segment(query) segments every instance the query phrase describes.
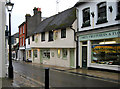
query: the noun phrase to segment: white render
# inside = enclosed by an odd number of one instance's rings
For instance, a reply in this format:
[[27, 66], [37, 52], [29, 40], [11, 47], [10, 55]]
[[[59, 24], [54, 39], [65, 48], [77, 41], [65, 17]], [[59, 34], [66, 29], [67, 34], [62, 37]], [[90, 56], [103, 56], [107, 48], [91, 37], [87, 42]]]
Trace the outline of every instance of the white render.
[[[83, 31], [93, 29], [107, 26], [111, 25], [118, 24], [118, 21], [115, 20], [117, 15], [117, 2], [116, 4], [117, 0], [90, 0], [93, 2], [89, 2], [84, 4], [77, 7], [78, 11], [78, 17], [79, 15], [78, 20], [79, 24], [78, 22], [79, 31]], [[103, 2], [106, 1], [107, 9], [107, 18], [108, 22], [104, 24], [102, 24], [96, 25], [97, 21], [97, 12], [98, 14], [97, 8], [97, 4], [101, 2]], [[81, 28], [82, 26], [83, 20], [82, 16], [83, 18], [82, 10], [88, 7], [89, 7], [90, 7], [90, 22], [91, 26], [83, 28]], [[113, 10], [112, 14], [109, 10], [109, 6], [112, 6]], [[92, 18], [91, 13], [92, 12], [94, 12], [95, 15], [94, 18]], [[110, 2], [111, 1], [113, 2]]]
[[0, 0], [0, 78], [3, 77], [5, 77], [6, 73], [7, 69], [6, 71], [5, 58], [5, 31], [6, 19], [6, 15], [5, 4], [5, 0]]
[[[119, 22], [120, 20], [115, 20], [117, 15], [117, 2], [120, 0], [87, 0], [86, 3], [83, 4], [78, 6], [77, 9], [78, 26], [80, 35], [79, 33], [78, 36], [89, 34], [92, 34], [97, 33], [111, 31], [119, 29], [114, 27], [112, 28], [104, 28], [104, 30], [100, 29], [102, 30], [99, 29], [99, 31], [94, 31], [96, 30], [92, 31], [91, 29], [93, 29], [109, 26], [119, 24]], [[113, 65], [101, 64], [91, 63], [91, 40], [83, 40], [86, 41], [87, 41], [87, 46], [86, 44], [87, 48], [87, 67], [91, 67], [104, 69], [115, 70], [119, 71], [119, 67], [120, 68], [118, 65]], [[106, 2], [107, 10], [106, 9], [107, 13], [107, 20], [108, 22], [102, 24], [98, 24], [96, 25], [98, 16], [97, 13], [98, 13], [97, 8], [97, 4], [101, 3], [99, 2]], [[92, 26], [84, 27], [82, 29], [83, 17], [83, 12], [82, 10], [86, 8], [87, 8], [90, 7], [90, 25]], [[82, 43], [83, 41], [79, 41], [79, 66], [82, 67], [82, 48], [83, 44]], [[110, 12], [109, 7], [110, 6], [112, 6], [113, 9], [112, 13]], [[94, 18], [92, 17], [91, 12], [94, 12], [94, 16], [95, 14]], [[86, 31], [90, 31], [91, 30], [91, 32], [90, 33]], [[81, 0], [79, 1], [83, 2]], [[82, 33], [83, 31], [83, 35]]]
[[[57, 30], [55, 31], [57, 31], [57, 35], [56, 39], [53, 40], [55, 41], [50, 41], [49, 43], [48, 38], [49, 38], [48, 36], [48, 32], [45, 32], [45, 41], [41, 42], [41, 34], [36, 34], [35, 37], [35, 41], [32, 41], [32, 36], [30, 36], [30, 45], [32, 53], [31, 52], [32, 62], [35, 63], [40, 63], [40, 50], [43, 49], [50, 49], [50, 55], [53, 53], [54, 55], [54, 57], [50, 56], [50, 57], [50, 59], [43, 59], [43, 64], [53, 65], [57, 66], [66, 67], [70, 67], [70, 49], [73, 49], [74, 51], [74, 67], [71, 68], [76, 68], [76, 42], [74, 40], [74, 31], [70, 28], [66, 28], [66, 38], [61, 38], [61, 29]], [[67, 52], [68, 54], [66, 59], [62, 59], [62, 54], [61, 52], [61, 56], [59, 59], [57, 55], [57, 50], [60, 49], [62, 51], [63, 48], [67, 49]], [[37, 56], [37, 58], [33, 58], [33, 50], [36, 49], [37, 49], [38, 58]], [[74, 28], [76, 32], [77, 30], [77, 19], [73, 24], [73, 28]], [[29, 45], [25, 46], [28, 48], [29, 48]], [[28, 43], [26, 39], [26, 44]], [[36, 40], [37, 38], [37, 42]]]

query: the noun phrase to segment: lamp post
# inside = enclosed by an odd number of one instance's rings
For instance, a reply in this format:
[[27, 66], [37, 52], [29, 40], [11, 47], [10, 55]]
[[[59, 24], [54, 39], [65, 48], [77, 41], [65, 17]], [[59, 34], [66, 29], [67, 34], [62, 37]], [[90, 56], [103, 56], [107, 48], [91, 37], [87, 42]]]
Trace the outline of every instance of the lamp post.
[[10, 2], [10, 0], [9, 1], [9, 2], [6, 3], [6, 6], [9, 13], [9, 62], [8, 73], [8, 77], [13, 79], [13, 71], [12, 58], [11, 45], [11, 14], [14, 4]]

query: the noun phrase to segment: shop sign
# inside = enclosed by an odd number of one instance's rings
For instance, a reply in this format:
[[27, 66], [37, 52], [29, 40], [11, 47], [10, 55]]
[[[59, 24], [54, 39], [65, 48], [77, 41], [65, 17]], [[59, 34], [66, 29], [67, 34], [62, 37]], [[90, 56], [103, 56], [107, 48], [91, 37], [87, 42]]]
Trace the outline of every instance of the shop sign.
[[79, 37], [80, 41], [91, 40], [103, 39], [108, 38], [115, 38], [120, 36], [120, 31], [116, 30], [114, 31], [104, 32], [93, 34], [86, 35], [82, 35]]

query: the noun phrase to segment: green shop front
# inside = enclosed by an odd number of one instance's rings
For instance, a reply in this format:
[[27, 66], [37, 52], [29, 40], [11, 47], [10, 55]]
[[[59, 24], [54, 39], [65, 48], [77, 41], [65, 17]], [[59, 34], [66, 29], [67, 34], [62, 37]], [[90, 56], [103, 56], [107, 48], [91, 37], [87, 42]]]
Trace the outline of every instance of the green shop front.
[[120, 67], [120, 31], [118, 30], [114, 30], [112, 31], [101, 32], [97, 33], [84, 35], [80, 35], [79, 38], [80, 43], [79, 46], [79, 57], [80, 67], [85, 68], [91, 67], [96, 68], [112, 70], [120, 71], [119, 69]]

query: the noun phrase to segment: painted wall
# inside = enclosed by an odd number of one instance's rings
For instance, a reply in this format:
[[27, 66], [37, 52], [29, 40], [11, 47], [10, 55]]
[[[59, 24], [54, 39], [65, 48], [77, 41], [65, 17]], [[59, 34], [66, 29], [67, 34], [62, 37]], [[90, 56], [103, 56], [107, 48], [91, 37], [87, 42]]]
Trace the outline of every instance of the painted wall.
[[[117, 15], [117, 5], [116, 1], [118, 0], [90, 0], [93, 2], [86, 3], [77, 7], [78, 11], [78, 19], [79, 25], [78, 23], [79, 31], [82, 31], [92, 29], [103, 27], [111, 25], [118, 24], [118, 20], [115, 20]], [[98, 16], [97, 18], [98, 15], [97, 12], [98, 14], [97, 8], [97, 4], [101, 2], [103, 2], [106, 1], [107, 9], [106, 8], [107, 12], [107, 18], [108, 22], [106, 23], [96, 25], [97, 21]], [[83, 21], [83, 17], [82, 10], [86, 8], [89, 7], [90, 7], [90, 22], [91, 26], [86, 27], [82, 28], [81, 29]], [[109, 7], [110, 6], [112, 6], [113, 10], [112, 13], [110, 12]], [[94, 18], [92, 17], [91, 12], [94, 12], [95, 15]]]
[[5, 59], [5, 32], [6, 18], [5, 5], [5, 0], [0, 0], [0, 42], [1, 40], [0, 45], [0, 77], [5, 77], [6, 72]]
[[[37, 37], [38, 41], [37, 42], [35, 41], [32, 41], [32, 37], [30, 37], [30, 47], [33, 48], [75, 48], [74, 33], [74, 31], [72, 29], [68, 28], [66, 30], [66, 38], [61, 38], [61, 30], [57, 30], [58, 32], [58, 36], [57, 34], [56, 40], [48, 42], [49, 34], [48, 32], [45, 32], [45, 41], [41, 42], [41, 34], [39, 34], [35, 35], [35, 40], [36, 40]], [[73, 28], [77, 30], [77, 24], [76, 26], [77, 22], [76, 20], [73, 24]]]
[[[59, 50], [61, 50], [61, 54], [59, 58], [57, 53], [58, 49], [52, 48], [51, 47], [50, 51], [50, 59], [43, 59], [42, 57], [42, 63], [48, 65], [58, 66], [65, 67], [70, 67], [70, 50], [68, 47], [67, 52], [67, 58], [64, 59], [62, 56], [62, 49]], [[33, 58], [33, 50], [35, 49], [32, 49], [32, 62], [35, 63], [40, 63], [41, 56], [40, 51], [42, 49], [37, 49], [37, 57], [35, 58]], [[75, 61], [76, 57], [76, 51], [74, 48], [74, 67], [71, 68], [75, 68], [76, 66], [75, 67], [76, 63], [76, 59]]]
[[[25, 22], [19, 26], [19, 47], [25, 46], [25, 38], [26, 38], [26, 23]], [[24, 44], [23, 44], [23, 37], [24, 37]], [[23, 33], [23, 27], [24, 27], [24, 33]], [[20, 41], [20, 40], [22, 40]], [[21, 38], [21, 39], [20, 39]]]

